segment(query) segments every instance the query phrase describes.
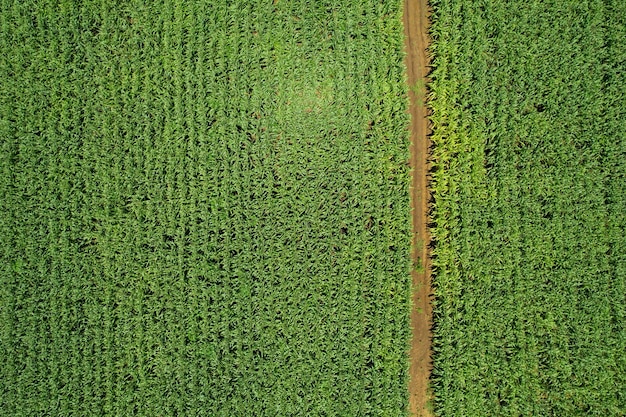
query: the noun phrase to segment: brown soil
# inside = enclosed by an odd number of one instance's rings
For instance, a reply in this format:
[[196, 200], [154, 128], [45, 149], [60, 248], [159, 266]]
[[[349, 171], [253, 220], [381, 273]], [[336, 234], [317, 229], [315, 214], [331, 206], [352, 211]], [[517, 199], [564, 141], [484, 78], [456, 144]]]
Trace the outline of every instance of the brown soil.
[[432, 416], [430, 402], [432, 395], [429, 388], [429, 379], [432, 366], [431, 357], [431, 325], [432, 319], [430, 265], [428, 251], [430, 239], [427, 226], [429, 194], [428, 185], [428, 156], [430, 128], [428, 118], [428, 110], [425, 105], [426, 97], [426, 82], [429, 70], [429, 62], [427, 50], [429, 43], [428, 29], [429, 21], [428, 0], [404, 0], [404, 23], [405, 31], [406, 63], [408, 75], [411, 122], [411, 165], [412, 169], [411, 194], [413, 233], [412, 257], [415, 267], [412, 274], [413, 288], [413, 308], [411, 313], [412, 337], [410, 356], [409, 408], [412, 416]]

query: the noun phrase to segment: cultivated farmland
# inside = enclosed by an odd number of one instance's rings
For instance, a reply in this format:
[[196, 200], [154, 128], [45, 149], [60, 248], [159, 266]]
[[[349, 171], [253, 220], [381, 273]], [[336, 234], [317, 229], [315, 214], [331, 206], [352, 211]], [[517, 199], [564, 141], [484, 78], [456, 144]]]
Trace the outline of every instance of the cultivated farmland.
[[[405, 1], [404, 29], [400, 0], [141, 1], [0, 1], [0, 416], [240, 416], [407, 416], [409, 377], [412, 410], [443, 416], [625, 416], [626, 408], [626, 3], [622, 1], [433, 0], [428, 54], [428, 14], [423, 1]], [[433, 272], [433, 369], [429, 387], [429, 275]], [[425, 118], [430, 113], [433, 134], [429, 170]], [[409, 113], [414, 144], [409, 156]], [[423, 79], [431, 62], [430, 84]]]
[[597, 1], [462, 1], [434, 0], [432, 93], [433, 125], [434, 260], [435, 310], [434, 383], [438, 416], [626, 416], [626, 2], [621, 0]]
[[400, 3], [395, 1], [131, 1], [2, 1], [0, 17], [0, 415], [16, 417], [47, 415], [79, 416], [130, 415], [160, 416], [403, 415], [407, 405], [410, 215], [409, 211], [408, 122]]

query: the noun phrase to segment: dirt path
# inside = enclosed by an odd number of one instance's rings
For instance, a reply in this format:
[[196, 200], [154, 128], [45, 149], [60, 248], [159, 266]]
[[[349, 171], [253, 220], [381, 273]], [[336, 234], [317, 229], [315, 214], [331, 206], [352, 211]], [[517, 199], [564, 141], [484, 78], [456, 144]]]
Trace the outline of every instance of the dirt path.
[[429, 238], [427, 224], [429, 193], [427, 186], [428, 163], [427, 156], [429, 145], [429, 123], [427, 118], [428, 112], [425, 106], [425, 81], [428, 74], [429, 63], [426, 49], [429, 43], [428, 31], [429, 13], [427, 0], [404, 0], [404, 13], [405, 43], [407, 54], [406, 61], [410, 91], [411, 137], [411, 165], [413, 170], [411, 200], [413, 211], [412, 215], [413, 229], [413, 245], [412, 256], [415, 268], [413, 272], [413, 309], [411, 313], [411, 321], [413, 332], [410, 355], [409, 407], [413, 416], [431, 416], [430, 405], [429, 379], [431, 368], [431, 333], [432, 307], [430, 301], [431, 288], [430, 283], [430, 264], [428, 254]]

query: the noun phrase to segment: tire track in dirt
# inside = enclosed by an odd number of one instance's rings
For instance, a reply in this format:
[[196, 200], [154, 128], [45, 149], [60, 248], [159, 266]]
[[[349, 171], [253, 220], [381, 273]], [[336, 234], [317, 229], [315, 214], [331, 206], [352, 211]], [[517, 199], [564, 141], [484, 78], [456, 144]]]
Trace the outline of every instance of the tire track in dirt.
[[412, 169], [411, 190], [412, 221], [413, 227], [412, 260], [415, 267], [412, 272], [413, 292], [413, 308], [411, 312], [412, 337], [410, 353], [409, 410], [412, 416], [432, 416], [430, 405], [431, 393], [429, 387], [429, 378], [432, 367], [431, 356], [431, 343], [432, 337], [431, 328], [432, 318], [430, 264], [428, 253], [430, 238], [428, 231], [428, 204], [430, 195], [428, 188], [428, 157], [430, 128], [428, 118], [428, 110], [425, 105], [426, 97], [426, 82], [429, 70], [429, 62], [427, 50], [429, 43], [428, 29], [429, 21], [428, 0], [404, 0], [404, 12], [403, 17], [405, 32], [406, 61], [409, 89], [411, 124], [411, 165]]

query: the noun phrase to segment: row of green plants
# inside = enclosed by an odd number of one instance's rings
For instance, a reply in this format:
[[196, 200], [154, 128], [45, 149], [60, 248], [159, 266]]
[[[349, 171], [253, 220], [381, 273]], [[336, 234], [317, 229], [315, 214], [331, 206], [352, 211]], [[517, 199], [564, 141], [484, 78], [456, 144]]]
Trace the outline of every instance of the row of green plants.
[[0, 416], [77, 416], [134, 415], [157, 416], [401, 415], [406, 412], [410, 293], [407, 105], [403, 63], [400, 5], [397, 1], [130, 1], [7, 1], [0, 4]]
[[432, 181], [434, 204], [432, 215], [434, 246], [434, 366], [432, 383], [435, 395], [436, 416], [617, 416], [626, 414], [626, 214], [626, 4], [622, 1], [465, 1], [433, 0], [431, 99], [433, 130]]

